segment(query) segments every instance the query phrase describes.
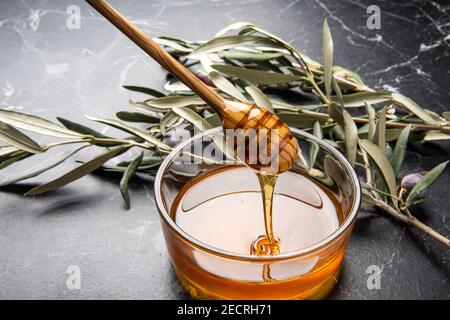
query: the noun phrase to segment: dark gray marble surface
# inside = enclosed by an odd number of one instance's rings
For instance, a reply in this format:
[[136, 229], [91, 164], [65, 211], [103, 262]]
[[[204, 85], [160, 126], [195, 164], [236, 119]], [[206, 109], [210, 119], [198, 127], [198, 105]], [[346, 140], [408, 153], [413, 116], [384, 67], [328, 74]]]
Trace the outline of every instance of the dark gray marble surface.
[[[131, 182], [132, 210], [124, 210], [118, 187], [118, 177], [94, 174], [50, 194], [35, 198], [23, 198], [21, 194], [35, 184], [49, 179], [71, 167], [69, 163], [28, 183], [0, 192], [0, 299], [178, 299], [187, 297], [178, 284], [169, 263], [154, 204], [151, 178]], [[110, 1], [151, 36], [170, 35], [193, 39], [209, 38], [224, 25], [237, 20], [249, 20], [283, 37], [312, 57], [321, 60], [321, 27], [323, 18], [328, 17], [335, 42], [335, 63], [356, 70], [374, 87], [400, 91], [435, 111], [449, 110], [450, 21], [448, 1], [417, 1], [315, 0], [297, 1], [251, 0], [192, 0]], [[163, 83], [163, 72], [155, 63], [82, 1], [0, 0], [0, 108], [24, 111], [51, 118], [58, 116], [81, 121], [83, 114], [111, 116], [117, 111], [126, 108], [129, 97], [139, 97], [122, 89], [121, 84], [139, 84], [159, 88]], [[331, 299], [450, 299], [450, 250], [378, 212], [361, 212], [347, 252], [341, 281], [331, 295]], [[450, 235], [450, 215], [448, 204], [450, 174], [449, 169], [427, 193], [431, 198], [414, 213], [442, 233]], [[425, 146], [415, 146], [407, 154], [408, 165], [404, 172], [426, 170], [449, 157], [449, 143], [436, 143]], [[60, 149], [35, 161], [23, 162], [0, 172], [0, 180], [51, 162], [69, 150]], [[381, 7], [381, 30], [366, 29], [366, 7], [374, 3]], [[382, 267], [381, 290], [368, 290], [366, 268], [373, 264]], [[81, 268], [81, 290], [69, 290], [66, 285], [67, 267], [75, 264]], [[79, 5], [82, 15], [80, 30], [68, 30], [66, 8], [71, 5]], [[49, 138], [38, 142], [50, 142]]]

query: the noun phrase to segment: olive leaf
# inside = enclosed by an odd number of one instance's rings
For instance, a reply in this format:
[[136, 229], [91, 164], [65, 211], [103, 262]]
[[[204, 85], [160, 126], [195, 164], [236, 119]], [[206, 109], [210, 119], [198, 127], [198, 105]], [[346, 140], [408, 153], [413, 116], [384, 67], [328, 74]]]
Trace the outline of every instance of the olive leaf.
[[219, 72], [215, 71], [210, 71], [209, 76], [214, 85], [222, 91], [230, 96], [235, 98], [240, 101], [245, 102], [247, 102], [247, 100], [240, 90], [230, 81], [226, 78], [222, 76]]
[[214, 38], [202, 45], [195, 49], [188, 57], [192, 58], [202, 54], [217, 52], [233, 48], [237, 46], [241, 46], [245, 44], [258, 44], [275, 45], [273, 41], [265, 37], [246, 35], [234, 35], [230, 36], [223, 36]]
[[154, 41], [159, 44], [163, 46], [169, 47], [173, 49], [178, 52], [185, 53], [189, 53], [193, 51], [193, 49], [180, 44], [180, 42], [178, 41], [174, 41], [166, 38], [154, 38]]
[[211, 66], [216, 70], [229, 76], [235, 77], [256, 84], [274, 85], [275, 84], [283, 84], [298, 80], [301, 78], [298, 76], [285, 74], [251, 69], [244, 68], [228, 65], [221, 65], [215, 64]]
[[276, 114], [281, 120], [290, 126], [293, 127], [304, 129], [311, 128], [314, 124], [316, 121], [321, 123], [325, 123], [325, 121], [322, 117], [318, 117], [314, 115], [303, 114], [299, 113], [284, 112], [280, 112]]
[[0, 149], [0, 169], [6, 168], [8, 166], [18, 161], [26, 158], [34, 154], [11, 146], [1, 146]]
[[335, 121], [343, 128], [345, 127], [345, 124], [343, 115], [342, 108], [338, 107], [335, 103], [330, 103], [330, 104], [328, 107], [328, 115]]
[[338, 81], [337, 81], [333, 78], [332, 77], [332, 82], [333, 88], [335, 92], [339, 102], [342, 107], [345, 107], [345, 103], [343, 97], [342, 92], [339, 85]]
[[[83, 135], [89, 135], [97, 138], [106, 139], [111, 139], [111, 137], [106, 136], [99, 132], [86, 126], [79, 124], [63, 118], [57, 116], [57, 120], [67, 128], [71, 130], [79, 133]], [[109, 146], [112, 144], [108, 144], [105, 146]]]
[[70, 171], [56, 179], [32, 189], [25, 194], [25, 196], [32, 196], [44, 193], [50, 191], [68, 184], [94, 171], [100, 167], [106, 162], [111, 159], [127, 151], [131, 146], [118, 146], [104, 152], [95, 157], [89, 161], [84, 163], [76, 168]]
[[442, 113], [442, 115], [446, 120], [450, 120], [450, 111], [446, 111]]
[[331, 82], [333, 75], [333, 70], [332, 72], [333, 64], [333, 42], [330, 30], [326, 18], [323, 23], [323, 62], [324, 77], [325, 85], [325, 89], [327, 96], [330, 96], [331, 88]]
[[60, 126], [57, 124], [48, 120], [32, 115], [17, 112], [9, 110], [0, 110], [0, 121], [15, 127], [45, 135], [68, 138], [80, 137], [81, 135], [78, 133]]
[[398, 138], [393, 152], [391, 162], [396, 176], [399, 172], [404, 159], [408, 140], [412, 124], [410, 124], [402, 130]]
[[124, 88], [131, 91], [142, 93], [155, 97], [159, 98], [165, 96], [165, 94], [160, 92], [160, 91], [150, 88], [146, 87], [131, 85], [124, 85], [123, 88]]
[[230, 31], [237, 30], [250, 25], [254, 25], [252, 23], [244, 21], [236, 21], [238, 22], [234, 22], [226, 26], [220, 30], [216, 33], [215, 37], [222, 37], [222, 36]]
[[[213, 114], [208, 115], [203, 118], [212, 128], [216, 127], [221, 126], [221, 120], [218, 114], [217, 113], [213, 113]], [[184, 128], [187, 130], [193, 130], [194, 127], [192, 123], [190, 123]]]
[[398, 206], [397, 193], [397, 184], [395, 172], [386, 156], [385, 155], [378, 146], [368, 140], [361, 139], [359, 142], [360, 147], [371, 157], [381, 173], [391, 196], [391, 200], [396, 208]]
[[119, 187], [127, 209], [130, 209], [130, 198], [128, 188], [128, 184], [130, 179], [135, 175], [136, 171], [140, 164], [143, 158], [144, 154], [142, 151], [139, 156], [134, 159], [128, 166], [122, 176]]
[[7, 124], [0, 121], [0, 140], [11, 146], [16, 147], [24, 151], [31, 153], [40, 153], [44, 151], [37, 143], [30, 138], [13, 127]]
[[[203, 118], [199, 114], [192, 110], [186, 107], [173, 107], [173, 111], [183, 118], [185, 119], [202, 132], [212, 128], [212, 126]], [[229, 159], [235, 159], [232, 151], [228, 149], [227, 145], [223, 138], [220, 134], [212, 135], [212, 139], [215, 144], [222, 152]]]
[[450, 135], [437, 130], [428, 130], [430, 131], [426, 131], [422, 139], [422, 141], [426, 142], [428, 141], [447, 140], [449, 140], [450, 139]]
[[[164, 159], [161, 155], [157, 155], [153, 154], [152, 155], [148, 155], [144, 156], [142, 160], [140, 161], [138, 169], [139, 168], [140, 169], [143, 167], [149, 168], [150, 167], [154, 167], [160, 164], [161, 164]], [[120, 167], [127, 167], [134, 161], [121, 161], [115, 166]]]
[[376, 125], [375, 120], [376, 114], [374, 109], [366, 100], [365, 103], [366, 111], [368, 115], [368, 121], [369, 119], [368, 126], [368, 135], [367, 139], [370, 141], [373, 141], [376, 129]]
[[81, 150], [87, 147], [88, 146], [82, 146], [61, 159], [47, 166], [36, 171], [25, 174], [18, 177], [7, 180], [0, 182], [0, 187], [2, 187], [14, 184], [18, 182], [32, 178], [38, 176], [43, 173], [59, 165], [68, 159]]
[[197, 113], [191, 109], [186, 107], [173, 107], [173, 112], [185, 119], [192, 124], [198, 129], [201, 131], [204, 131], [212, 128], [208, 122]]
[[245, 63], [254, 62], [267, 61], [279, 58], [284, 56], [284, 54], [282, 53], [275, 52], [275, 53], [253, 52], [231, 51], [223, 51], [220, 55], [222, 58], [230, 60], [237, 60]]
[[446, 124], [446, 122], [443, 122], [437, 121], [420, 106], [415, 102], [411, 99], [399, 93], [392, 93], [392, 98], [395, 103], [415, 114], [415, 115], [426, 123], [432, 125], [437, 125]]
[[252, 98], [256, 104], [256, 105], [265, 109], [273, 113], [275, 113], [273, 106], [271, 102], [267, 96], [258, 88], [255, 86], [248, 86], [244, 88], [247, 92]]
[[375, 201], [370, 194], [369, 191], [364, 188], [364, 186], [362, 186], [361, 192], [362, 190], [362, 195], [361, 208], [364, 208], [362, 209], [376, 205], [376, 203]]
[[179, 96], [170, 96], [148, 100], [140, 106], [147, 109], [152, 110], [161, 111], [165, 111], [169, 110], [174, 107], [183, 107], [191, 105], [202, 105], [206, 103], [199, 97], [195, 95], [181, 95]]
[[415, 186], [411, 191], [408, 196], [405, 203], [406, 207], [410, 206], [417, 198], [422, 191], [423, 191], [435, 182], [435, 181], [444, 170], [449, 161], [446, 161], [438, 165], [428, 172]]
[[[283, 100], [278, 97], [271, 95], [269, 99], [272, 105], [275, 110], [291, 111], [300, 112], [298, 111], [311, 110], [315, 110], [321, 107], [325, 106], [326, 105], [320, 104], [309, 104], [307, 105], [303, 104], [299, 104], [287, 102]], [[324, 115], [324, 120], [326, 117], [326, 115]]]
[[386, 153], [386, 108], [385, 108], [378, 113], [378, 120], [376, 124], [376, 128], [374, 138], [374, 142], [379, 146], [380, 150], [384, 153]]
[[167, 128], [173, 126], [180, 118], [177, 114], [172, 111], [174, 110], [171, 110], [165, 114], [161, 119], [159, 123], [160, 128], [161, 132], [162, 135], [166, 135]]
[[89, 116], [85, 116], [87, 119], [108, 125], [120, 130], [130, 133], [141, 138], [162, 150], [170, 151], [171, 147], [162, 142], [153, 136], [138, 128], [130, 126], [126, 124], [116, 120], [110, 119], [106, 119]]
[[151, 115], [145, 114], [144, 113], [132, 112], [121, 111], [116, 113], [117, 118], [118, 118], [123, 121], [130, 122], [144, 123], [148, 123], [152, 124], [159, 123], [160, 119]]
[[[365, 103], [374, 104], [390, 101], [392, 95], [386, 92], [378, 91], [376, 92], [361, 92], [343, 95], [343, 100], [346, 107], [361, 107], [365, 106]], [[341, 101], [338, 96], [330, 96], [331, 100], [337, 103]]]
[[191, 89], [185, 85], [185, 84], [180, 81], [167, 81], [164, 85], [164, 89], [171, 92], [178, 92], [187, 91], [191, 91]]
[[[312, 141], [311, 140], [311, 145], [309, 154], [310, 158], [310, 168], [313, 168], [319, 151], [320, 150], [319, 146], [316, 142]], [[315, 123], [314, 121], [313, 132], [314, 136], [315, 136], [321, 140], [323, 139], [323, 133], [322, 128], [320, 122], [316, 121]]]
[[358, 139], [357, 127], [353, 119], [349, 113], [345, 110], [343, 110], [343, 116], [345, 135], [345, 141], [347, 157], [351, 165], [354, 166], [355, 164]]

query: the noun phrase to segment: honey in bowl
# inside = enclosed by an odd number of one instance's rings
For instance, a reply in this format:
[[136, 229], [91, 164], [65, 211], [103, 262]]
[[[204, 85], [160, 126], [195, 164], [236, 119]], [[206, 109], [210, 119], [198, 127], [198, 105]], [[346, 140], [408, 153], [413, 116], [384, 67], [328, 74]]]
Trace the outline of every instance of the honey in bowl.
[[[270, 243], [265, 221], [262, 217], [263, 207], [261, 190], [254, 173], [249, 169], [242, 166], [232, 166], [212, 171], [195, 179], [182, 188], [174, 202], [171, 215], [178, 227], [191, 236], [203, 243], [223, 251], [248, 255], [274, 255], [293, 252], [306, 248], [326, 238], [338, 229], [343, 218], [336, 198], [327, 190], [304, 175], [293, 172], [286, 172], [278, 177], [277, 187], [274, 193], [272, 222], [274, 243]], [[315, 257], [294, 262], [249, 264], [245, 267], [237, 267], [224, 261], [212, 259], [202, 254], [193, 254], [191, 263], [187, 264], [181, 263], [177, 271], [182, 282], [194, 298], [245, 299], [296, 299], [314, 289], [309, 286], [317, 281], [330, 279], [338, 272], [340, 258], [343, 254], [343, 249], [336, 253], [337, 258], [324, 265]], [[322, 286], [322, 292], [315, 292], [316, 295], [325, 295], [327, 287]], [[265, 252], [256, 252], [268, 247], [272, 248]], [[294, 273], [296, 277], [285, 277]]]

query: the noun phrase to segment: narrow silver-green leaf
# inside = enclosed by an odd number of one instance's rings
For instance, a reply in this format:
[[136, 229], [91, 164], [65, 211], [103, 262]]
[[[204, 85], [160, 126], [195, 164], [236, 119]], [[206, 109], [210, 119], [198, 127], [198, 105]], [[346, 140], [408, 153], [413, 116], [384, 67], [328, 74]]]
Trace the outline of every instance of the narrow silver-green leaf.
[[237, 46], [242, 46], [246, 44], [265, 44], [274, 45], [274, 42], [269, 39], [265, 37], [258, 36], [244, 35], [233, 35], [231, 36], [225, 36], [213, 38], [190, 53], [189, 57], [194, 57], [203, 54], [217, 52], [233, 48]]
[[166, 132], [168, 128], [172, 127], [172, 125], [176, 123], [180, 117], [175, 113], [174, 114], [173, 110], [170, 110], [162, 117], [159, 124], [161, 132], [162, 135], [166, 135]]
[[331, 103], [328, 107], [328, 113], [331, 118], [335, 121], [343, 128], [345, 127], [345, 124], [343, 116], [342, 108], [341, 108], [334, 103]]
[[[215, 113], [204, 117], [204, 119], [212, 128], [217, 127], [222, 125], [221, 120], [218, 114], [216, 113]], [[186, 130], [193, 130], [194, 127], [192, 123], [188, 123], [190, 124], [185, 127]]]
[[193, 49], [180, 44], [180, 42], [167, 39], [159, 38], [154, 38], [154, 41], [160, 45], [167, 47], [169, 47], [174, 50], [178, 52], [185, 53], [189, 53], [193, 51]]
[[1, 121], [15, 127], [34, 132], [46, 135], [69, 138], [80, 137], [80, 134], [71, 130], [62, 127], [55, 123], [39, 117], [32, 115], [17, 112], [9, 110], [0, 110], [0, 121]]
[[129, 85], [124, 85], [123, 88], [124, 88], [131, 91], [142, 93], [155, 97], [159, 98], [165, 96], [165, 94], [160, 92], [160, 91], [150, 88], [141, 86]]
[[391, 164], [385, 155], [380, 149], [379, 147], [370, 141], [362, 139], [363, 140], [359, 140], [360, 147], [365, 150], [370, 157], [371, 157], [381, 173], [391, 196], [392, 201], [395, 207], [398, 207], [397, 194], [397, 185], [396, 176]]
[[166, 90], [172, 92], [187, 92], [192, 90], [184, 84], [180, 81], [169, 81], [165, 83], [164, 88]]
[[243, 68], [229, 65], [216, 65], [211, 65], [214, 69], [229, 76], [235, 77], [256, 84], [274, 85], [275, 84], [283, 84], [299, 80], [300, 78], [299, 76], [265, 71]]
[[406, 200], [406, 206], [408, 206], [412, 204], [416, 199], [422, 191], [423, 191], [435, 182], [435, 181], [444, 170], [449, 161], [446, 161], [438, 165], [428, 172], [415, 186], [411, 191], [408, 196]]
[[345, 107], [345, 103], [343, 97], [341, 89], [339, 84], [338, 81], [333, 78], [332, 77], [332, 82], [333, 88], [335, 92], [337, 97], [338, 97], [338, 100], [342, 107]]
[[[139, 165], [139, 168], [144, 167], [153, 167], [158, 165], [161, 164], [164, 159], [161, 155], [150, 155], [143, 157]], [[117, 164], [117, 167], [128, 167], [132, 161], [122, 161]]]
[[347, 157], [351, 165], [354, 166], [355, 164], [358, 139], [357, 127], [354, 121], [349, 113], [345, 110], [343, 110], [343, 115], [345, 135], [346, 147]]
[[315, 116], [316, 115], [311, 115], [299, 113], [284, 112], [280, 112], [276, 114], [280, 119], [291, 127], [299, 128], [301, 129], [305, 129], [313, 127], [314, 123], [317, 121], [323, 124], [325, 121], [323, 118]]
[[[343, 100], [346, 107], [361, 107], [365, 106], [365, 103], [374, 104], [385, 102], [391, 100], [391, 93], [383, 92], [379, 92], [360, 92], [351, 94], [343, 95]], [[340, 101], [339, 97], [335, 96], [331, 96], [331, 100], [337, 103], [341, 102]]]
[[44, 151], [37, 143], [27, 136], [8, 124], [4, 123], [0, 121], [0, 140], [9, 145], [31, 153], [40, 153]]
[[197, 113], [191, 109], [186, 107], [175, 107], [171, 110], [177, 114], [191, 123], [198, 129], [201, 131], [204, 131], [212, 128], [208, 122], [202, 117]]
[[149, 123], [153, 124], [155, 123], [159, 123], [160, 119], [156, 117], [147, 114], [135, 112], [131, 112], [121, 111], [116, 113], [117, 118], [122, 119], [120, 120], [128, 122], [145, 123]]
[[28, 196], [32, 196], [44, 193], [50, 191], [68, 184], [94, 171], [100, 167], [106, 162], [111, 159], [119, 155], [129, 149], [129, 146], [118, 146], [102, 153], [95, 157], [89, 161], [84, 163], [76, 168], [70, 171], [56, 179], [47, 183], [41, 185], [29, 191], [24, 195]]
[[71, 130], [79, 133], [83, 135], [88, 135], [93, 136], [97, 138], [110, 139], [110, 137], [104, 135], [99, 132], [88, 127], [71, 121], [57, 116], [57, 120], [67, 128]]
[[332, 70], [333, 66], [333, 42], [330, 30], [326, 18], [323, 23], [323, 45], [322, 49], [323, 55], [323, 65], [324, 73], [325, 89], [327, 96], [330, 96], [331, 88], [331, 82], [333, 74]]
[[[311, 141], [311, 145], [309, 154], [310, 158], [310, 168], [313, 168], [319, 151], [320, 149], [319, 145], [315, 142]], [[320, 122], [316, 121], [315, 123], [314, 121], [313, 132], [314, 136], [322, 140], [323, 138], [323, 133], [322, 128]]]
[[171, 147], [162, 142], [153, 136], [138, 128], [130, 126], [126, 124], [116, 120], [110, 119], [106, 119], [88, 116], [86, 116], [87, 119], [108, 125], [113, 127], [124, 131], [139, 137], [154, 145], [163, 150], [171, 150]]
[[2, 187], [14, 184], [18, 182], [32, 178], [38, 176], [43, 173], [57, 166], [62, 163], [75, 154], [87, 146], [83, 146], [70, 153], [70, 154], [55, 162], [47, 166], [36, 171], [25, 174], [18, 177], [7, 180], [0, 182], [0, 187]]
[[269, 98], [272, 105], [275, 110], [291, 111], [298, 112], [304, 110], [317, 110], [317, 109], [325, 106], [326, 105], [320, 103], [314, 104], [299, 104], [285, 101], [279, 97], [271, 95]]
[[192, 95], [181, 95], [179, 96], [170, 96], [148, 100], [144, 103], [143, 103], [142, 107], [152, 110], [162, 111], [171, 109], [173, 107], [183, 107], [191, 105], [202, 105], [206, 103], [199, 97]]
[[450, 139], [450, 135], [440, 131], [434, 130], [430, 130], [425, 133], [423, 139], [422, 137], [422, 141], [426, 142], [427, 141], [431, 141], [448, 140]]
[[219, 72], [215, 71], [210, 71], [209, 76], [214, 85], [223, 92], [236, 99], [243, 102], [247, 102], [247, 100], [240, 90], [230, 81], [226, 78], [222, 76]]
[[136, 171], [140, 164], [143, 158], [143, 152], [141, 152], [139, 156], [134, 159], [128, 166], [124, 173], [120, 182], [120, 190], [123, 198], [125, 202], [127, 210], [128, 209], [130, 209], [130, 200], [128, 188], [129, 180], [135, 175]]
[[404, 159], [408, 140], [410, 131], [411, 129], [411, 124], [410, 124], [402, 130], [398, 138], [393, 152], [391, 162], [396, 176], [399, 172]]
[[[208, 121], [207, 121], [194, 111], [186, 107], [176, 107], [172, 110], [183, 118], [189, 122], [195, 127], [201, 131], [203, 131], [213, 128]], [[227, 148], [227, 145], [224, 140], [222, 136], [218, 135], [212, 136], [212, 138], [217, 147], [230, 159], [234, 159], [233, 152]]]
[[366, 138], [370, 141], [373, 141], [374, 135], [375, 135], [376, 127], [375, 119], [376, 115], [374, 108], [366, 101], [365, 102], [366, 111], [368, 115], [368, 121], [369, 119], [368, 126], [368, 138]]
[[438, 121], [437, 121], [420, 106], [415, 102], [411, 99], [399, 93], [392, 93], [392, 98], [395, 103], [415, 114], [415, 115], [426, 123], [432, 125], [439, 125], [446, 124], [446, 123]]
[[254, 24], [244, 21], [236, 21], [238, 22], [234, 22], [226, 26], [220, 30], [216, 33], [215, 37], [220, 37], [222, 36], [230, 31], [232, 31], [240, 29], [244, 27], [247, 27]]
[[378, 113], [378, 120], [376, 124], [376, 129], [374, 137], [374, 142], [379, 146], [380, 150], [384, 153], [386, 153], [386, 108], [385, 108]]
[[247, 86], [245, 89], [247, 92], [253, 99], [257, 106], [261, 107], [273, 113], [275, 113], [273, 106], [271, 102], [267, 96], [257, 87], [255, 86]]
[[18, 147], [7, 146], [3, 146], [1, 147], [0, 148], [0, 170], [5, 168], [10, 165], [14, 163], [30, 156], [34, 154], [35, 153], [30, 153], [17, 148]]
[[254, 62], [267, 61], [279, 58], [284, 56], [284, 54], [275, 52], [275, 53], [250, 52], [237, 51], [224, 51], [221, 53], [221, 57], [222, 57], [229, 60], [236, 60], [247, 63], [250, 62]]

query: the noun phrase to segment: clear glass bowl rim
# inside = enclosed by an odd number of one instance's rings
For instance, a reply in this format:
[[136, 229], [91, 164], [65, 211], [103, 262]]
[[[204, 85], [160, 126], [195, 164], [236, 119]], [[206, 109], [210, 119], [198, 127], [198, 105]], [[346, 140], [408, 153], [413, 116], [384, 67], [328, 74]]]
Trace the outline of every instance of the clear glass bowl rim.
[[165, 159], [160, 166], [155, 177], [154, 186], [155, 201], [159, 213], [165, 223], [180, 237], [185, 241], [201, 250], [229, 259], [238, 260], [266, 262], [267, 261], [288, 260], [307, 255], [326, 246], [340, 237], [352, 224], [356, 217], [360, 207], [361, 195], [361, 189], [358, 177], [351, 165], [343, 154], [342, 154], [331, 145], [309, 133], [295, 128], [290, 128], [291, 132], [298, 138], [305, 138], [314, 142], [331, 154], [343, 165], [349, 176], [354, 187], [354, 200], [349, 214], [345, 220], [335, 232], [314, 245], [294, 251], [272, 256], [256, 256], [248, 254], [242, 254], [223, 250], [209, 245], [198, 240], [191, 236], [176, 225], [165, 208], [160, 187], [164, 172], [175, 156], [179, 154], [181, 150], [190, 144], [195, 140], [222, 131], [222, 127], [217, 127], [205, 131], [194, 136], [178, 144]]

